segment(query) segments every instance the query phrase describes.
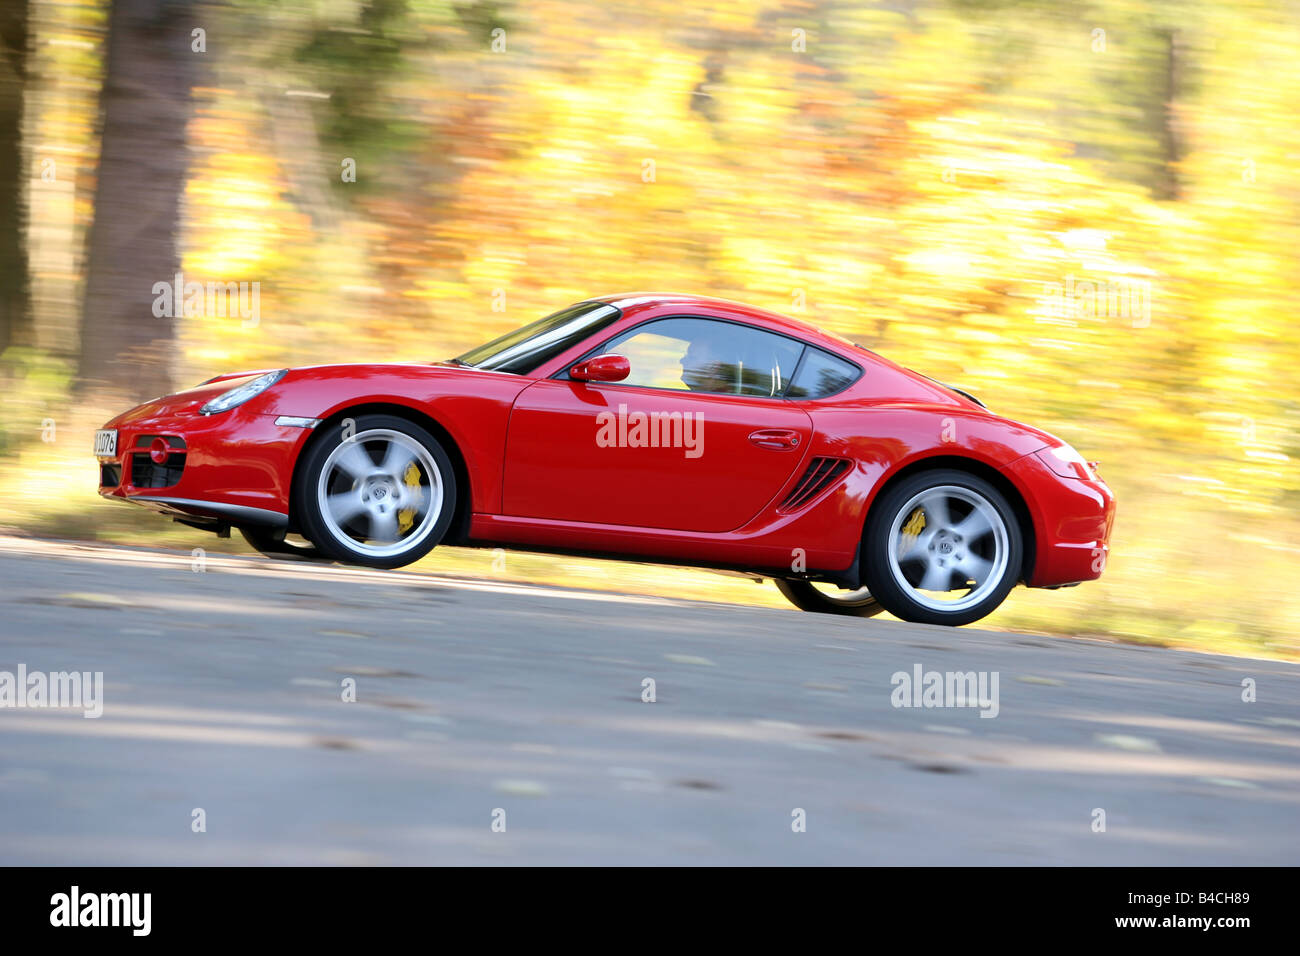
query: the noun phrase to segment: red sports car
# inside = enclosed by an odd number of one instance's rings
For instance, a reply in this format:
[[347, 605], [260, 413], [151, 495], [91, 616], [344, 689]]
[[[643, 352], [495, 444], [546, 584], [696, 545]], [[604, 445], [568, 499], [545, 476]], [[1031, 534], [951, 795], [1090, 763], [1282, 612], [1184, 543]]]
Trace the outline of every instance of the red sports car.
[[803, 610], [867, 616], [886, 610], [908, 621], [960, 625], [994, 610], [1018, 582], [1052, 589], [1100, 577], [1106, 559], [1115, 501], [1094, 465], [1057, 437], [991, 413], [979, 401], [827, 332], [770, 312], [707, 297], [632, 293], [582, 301], [448, 361], [425, 364], [350, 364], [236, 373], [141, 405], [111, 420], [96, 436], [101, 495], [148, 507], [225, 536], [233, 526], [258, 550], [392, 568], [414, 562], [440, 543], [587, 555], [744, 571], [770, 578]]

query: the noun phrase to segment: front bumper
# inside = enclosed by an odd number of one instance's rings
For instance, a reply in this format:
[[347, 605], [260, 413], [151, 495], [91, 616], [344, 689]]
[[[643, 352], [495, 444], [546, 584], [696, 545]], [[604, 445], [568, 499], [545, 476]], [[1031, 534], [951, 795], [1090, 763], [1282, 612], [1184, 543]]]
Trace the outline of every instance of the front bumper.
[[[190, 410], [170, 411], [150, 402], [116, 418], [103, 427], [118, 429], [117, 454], [100, 457], [100, 496], [139, 505], [197, 523], [286, 527], [290, 524], [290, 498], [294, 461], [311, 433], [310, 428], [276, 423], [276, 415], [262, 414], [244, 406], [209, 417]], [[156, 436], [166, 439], [173, 451], [165, 463], [148, 462], [149, 445]]]
[[1027, 585], [1031, 587], [1061, 587], [1099, 578], [1105, 569], [1116, 509], [1114, 495], [1103, 480], [1066, 477], [1056, 474], [1036, 454], [1029, 454], [1007, 466], [1013, 480], [1022, 492], [1031, 513], [1035, 529], [1035, 557]]

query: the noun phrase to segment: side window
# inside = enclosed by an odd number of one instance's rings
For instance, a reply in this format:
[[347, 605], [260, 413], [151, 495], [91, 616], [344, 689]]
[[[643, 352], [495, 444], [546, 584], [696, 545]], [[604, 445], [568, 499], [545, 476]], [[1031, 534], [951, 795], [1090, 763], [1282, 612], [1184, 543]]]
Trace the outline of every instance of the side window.
[[602, 352], [619, 354], [629, 358], [631, 373], [621, 384], [657, 388], [687, 390], [720, 394], [781, 397], [804, 347], [797, 341], [749, 326], [702, 318], [674, 318], [655, 321], [634, 329], [604, 346]]
[[846, 388], [858, 378], [861, 372], [857, 366], [820, 349], [810, 346], [785, 396], [792, 399], [814, 399], [831, 395]]

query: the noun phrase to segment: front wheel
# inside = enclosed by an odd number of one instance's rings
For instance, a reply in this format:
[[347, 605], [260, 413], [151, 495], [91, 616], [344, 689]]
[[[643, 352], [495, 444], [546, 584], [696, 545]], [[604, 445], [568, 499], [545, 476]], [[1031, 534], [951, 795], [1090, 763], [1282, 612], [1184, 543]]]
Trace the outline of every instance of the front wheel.
[[445, 534], [455, 512], [457, 489], [450, 458], [437, 440], [417, 424], [395, 416], [370, 414], [333, 425], [310, 446], [298, 472], [296, 493], [305, 534], [325, 555], [341, 561], [379, 568], [396, 568], [416, 561], [435, 547]]
[[1022, 566], [1022, 540], [1019, 525], [1004, 496], [988, 482], [969, 473], [944, 469], [915, 474], [887, 492], [872, 508], [864, 538], [865, 580], [871, 592], [884, 608], [905, 621], [956, 626], [977, 621], [996, 609], [1019, 580]]
[[815, 583], [803, 580], [778, 578], [774, 581], [778, 589], [795, 606], [804, 611], [868, 617], [881, 613], [884, 609], [867, 588], [852, 590], [838, 588], [834, 585]]

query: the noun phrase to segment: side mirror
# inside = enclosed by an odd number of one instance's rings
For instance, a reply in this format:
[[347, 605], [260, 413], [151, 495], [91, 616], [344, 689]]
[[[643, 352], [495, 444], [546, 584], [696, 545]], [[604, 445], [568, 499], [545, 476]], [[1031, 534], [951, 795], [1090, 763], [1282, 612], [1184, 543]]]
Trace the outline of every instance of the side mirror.
[[630, 362], [626, 357], [615, 354], [604, 354], [576, 364], [569, 371], [570, 378], [579, 381], [614, 382], [627, 378], [630, 373]]

